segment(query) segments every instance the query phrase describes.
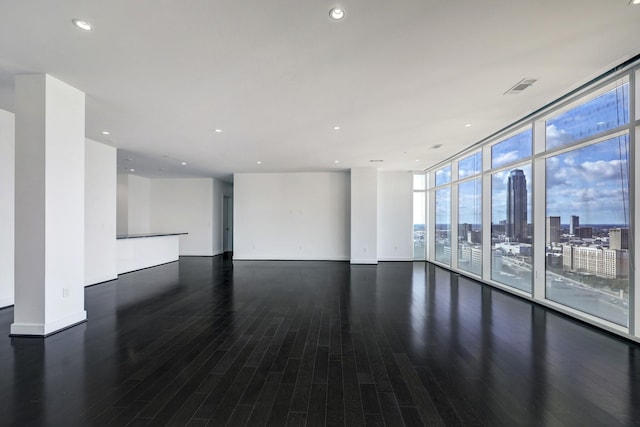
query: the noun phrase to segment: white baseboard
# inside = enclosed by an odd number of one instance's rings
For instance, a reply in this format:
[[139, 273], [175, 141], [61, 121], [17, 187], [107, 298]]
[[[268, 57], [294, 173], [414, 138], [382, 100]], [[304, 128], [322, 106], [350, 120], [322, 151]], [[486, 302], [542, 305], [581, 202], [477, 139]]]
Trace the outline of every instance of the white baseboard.
[[260, 255], [240, 254], [236, 254], [234, 251], [233, 260], [236, 261], [349, 261], [349, 256], [324, 257], [299, 257], [276, 255]]
[[82, 310], [82, 311], [64, 317], [56, 321], [48, 323], [12, 323], [10, 334], [13, 336], [36, 336], [45, 337], [59, 331], [86, 321], [87, 317], [86, 311]]
[[86, 279], [85, 283], [85, 287], [91, 286], [99, 283], [103, 283], [108, 281], [115, 280], [118, 278], [117, 274], [113, 275], [105, 275], [101, 277], [95, 277], [87, 279]]

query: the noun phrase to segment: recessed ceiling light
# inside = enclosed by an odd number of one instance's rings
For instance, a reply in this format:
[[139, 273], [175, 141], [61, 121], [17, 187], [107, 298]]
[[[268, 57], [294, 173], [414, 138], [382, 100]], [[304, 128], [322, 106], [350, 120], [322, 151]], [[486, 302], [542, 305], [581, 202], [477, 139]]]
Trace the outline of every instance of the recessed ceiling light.
[[436, 144], [431, 147], [433, 149], [437, 149], [443, 146], [441, 145], [443, 144]]
[[335, 165], [336, 164], [340, 163], [340, 161], [338, 160], [334, 160]]
[[262, 164], [262, 162], [260, 161], [255, 162], [258, 164]]
[[89, 23], [83, 20], [77, 19], [73, 19], [72, 21], [74, 25], [83, 30], [87, 31], [91, 31], [92, 29], [92, 25]]
[[133, 169], [129, 169], [130, 172], [135, 172], [135, 169], [131, 168]]
[[111, 133], [108, 131], [102, 131], [101, 133], [104, 135], [108, 135]]
[[420, 162], [420, 159], [417, 159], [414, 161], [419, 162]]
[[472, 124], [468, 123], [463, 126], [467, 127], [470, 127], [471, 125]]
[[223, 131], [220, 129], [215, 129], [216, 134], [217, 133], [221, 133]]
[[638, 5], [640, 4], [640, 0], [632, 0], [628, 3], [631, 5]]
[[181, 165], [187, 165], [187, 162], [181, 162]]
[[336, 131], [341, 129], [341, 127], [339, 126], [333, 126], [333, 130], [337, 130]]
[[329, 15], [332, 19], [337, 21], [343, 19], [345, 15], [345, 13], [344, 9], [336, 7], [337, 8], [332, 8], [329, 13]]

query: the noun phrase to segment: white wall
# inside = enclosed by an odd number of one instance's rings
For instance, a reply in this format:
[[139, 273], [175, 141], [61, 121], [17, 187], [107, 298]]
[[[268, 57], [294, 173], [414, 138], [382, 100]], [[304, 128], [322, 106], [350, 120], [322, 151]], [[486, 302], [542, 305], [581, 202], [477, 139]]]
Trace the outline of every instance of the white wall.
[[348, 260], [350, 243], [349, 227], [350, 209], [350, 179], [348, 173], [261, 173], [259, 174], [235, 174], [233, 187], [234, 209], [234, 259], [302, 259], [325, 260]]
[[413, 188], [413, 175], [409, 172], [378, 172], [378, 261], [413, 261]]
[[14, 114], [0, 110], [0, 307], [12, 306], [14, 302], [14, 199], [15, 191], [14, 187], [15, 159], [15, 129]]
[[[214, 238], [219, 238], [220, 227], [217, 222], [220, 211], [218, 206], [221, 202], [221, 188], [219, 184], [213, 185], [218, 181], [211, 178], [192, 178], [188, 179], [150, 179], [150, 202], [150, 223], [152, 232], [185, 232], [189, 234], [180, 237], [180, 255], [203, 256], [209, 256], [221, 253], [220, 245], [217, 241], [214, 250]], [[220, 195], [218, 198], [214, 197], [214, 190]]]
[[117, 235], [125, 235], [129, 233], [128, 220], [128, 190], [129, 174], [117, 174], [117, 222], [116, 220], [117, 228]]
[[150, 221], [150, 180], [146, 178], [134, 175], [129, 175], [128, 180], [127, 194], [128, 200], [128, 234], [147, 233], [151, 231], [155, 232], [158, 230], [151, 230]]
[[350, 260], [352, 264], [376, 264], [378, 260], [377, 251], [377, 211], [378, 207], [377, 198], [377, 170], [373, 168], [353, 168], [351, 171], [351, 235]]
[[116, 157], [116, 149], [94, 141], [86, 139], [85, 144], [85, 286], [110, 280], [117, 278], [116, 261], [116, 194], [117, 190]]

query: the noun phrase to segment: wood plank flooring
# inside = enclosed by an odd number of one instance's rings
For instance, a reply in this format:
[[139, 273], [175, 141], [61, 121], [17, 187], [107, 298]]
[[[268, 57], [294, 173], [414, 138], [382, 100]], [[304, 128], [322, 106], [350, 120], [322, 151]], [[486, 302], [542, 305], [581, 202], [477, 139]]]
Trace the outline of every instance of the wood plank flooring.
[[184, 257], [178, 262], [124, 275], [117, 280], [85, 289], [88, 322], [44, 339], [8, 338], [14, 309], [0, 310], [0, 387], [0, 426], [478, 426], [615, 426], [640, 425], [640, 347], [478, 283], [425, 263], [382, 263], [377, 266], [352, 266], [344, 262], [236, 262], [221, 257]]

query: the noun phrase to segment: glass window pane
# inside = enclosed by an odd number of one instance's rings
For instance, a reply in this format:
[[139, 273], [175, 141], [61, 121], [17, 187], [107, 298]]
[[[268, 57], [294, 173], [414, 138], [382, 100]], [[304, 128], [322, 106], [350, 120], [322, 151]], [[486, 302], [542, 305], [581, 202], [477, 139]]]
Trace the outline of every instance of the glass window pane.
[[414, 174], [413, 177], [413, 189], [416, 190], [425, 190], [426, 188], [426, 175], [424, 174]]
[[435, 260], [450, 266], [451, 258], [451, 191], [449, 187], [435, 191], [435, 207], [436, 211], [435, 226]]
[[426, 211], [425, 206], [426, 196], [426, 192], [414, 192], [413, 197], [413, 228], [414, 250], [414, 259], [419, 260], [425, 260], [425, 219]]
[[452, 167], [448, 166], [446, 167], [438, 170], [435, 174], [436, 186], [438, 186], [449, 183], [451, 180], [451, 168]]
[[482, 200], [481, 179], [479, 178], [459, 184], [458, 216], [459, 220], [458, 230], [458, 267], [463, 270], [479, 275], [481, 275], [482, 267], [482, 243], [481, 220], [482, 216], [481, 209]]
[[625, 135], [546, 159], [547, 236], [546, 247], [546, 298], [624, 326], [628, 326], [629, 278], [629, 185], [628, 176], [629, 136]]
[[528, 129], [501, 142], [492, 146], [491, 149], [491, 162], [493, 169], [503, 165], [511, 163], [524, 158], [531, 156], [532, 152], [532, 129], [528, 127]]
[[547, 149], [553, 148], [565, 145], [629, 123], [629, 84], [625, 83], [587, 102], [546, 121], [546, 139]]
[[531, 176], [531, 165], [527, 164], [496, 173], [492, 175], [492, 221], [491, 230], [492, 242], [491, 279], [496, 281], [530, 293], [532, 284], [532, 265], [533, 247], [532, 243]]
[[481, 158], [481, 151], [463, 159], [458, 162], [458, 175], [460, 179], [471, 176], [475, 175], [481, 172], [482, 168]]

